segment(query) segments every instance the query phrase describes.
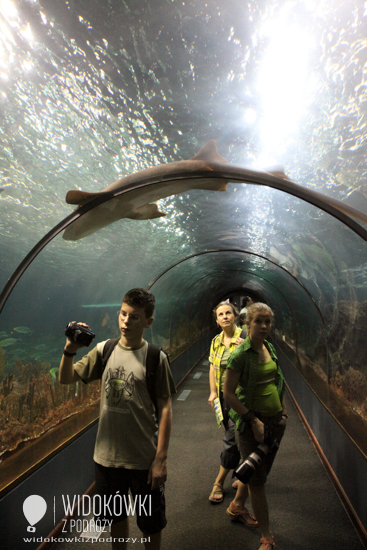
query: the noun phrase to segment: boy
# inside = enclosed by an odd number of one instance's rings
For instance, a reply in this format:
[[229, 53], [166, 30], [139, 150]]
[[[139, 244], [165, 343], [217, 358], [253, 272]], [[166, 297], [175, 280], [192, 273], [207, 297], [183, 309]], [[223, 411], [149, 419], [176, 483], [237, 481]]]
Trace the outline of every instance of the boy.
[[[121, 504], [128, 503], [128, 493], [129, 487], [135, 500], [146, 504], [145, 512], [137, 517], [138, 526], [148, 540], [144, 545], [151, 550], [160, 550], [161, 530], [166, 526], [164, 491], [164, 483], [167, 477], [167, 457], [172, 418], [171, 396], [176, 392], [166, 355], [161, 351], [158, 369], [154, 381], [157, 415], [146, 382], [146, 360], [148, 345], [143, 338], [144, 330], [152, 324], [155, 301], [153, 294], [142, 288], [131, 289], [124, 297], [118, 319], [121, 336], [109, 359], [103, 372], [101, 360], [105, 342], [101, 342], [77, 363], [73, 364], [73, 357], [81, 346], [68, 338], [61, 361], [59, 375], [60, 383], [67, 384], [81, 380], [86, 383], [101, 378], [100, 418], [94, 454], [96, 482], [96, 494], [101, 496], [104, 503], [118, 494]], [[102, 518], [113, 521], [111, 531], [113, 550], [125, 550], [129, 530], [128, 519], [128, 506], [121, 505], [119, 511], [107, 506], [102, 512]], [[157, 421], [158, 425], [158, 439], [156, 439]]]

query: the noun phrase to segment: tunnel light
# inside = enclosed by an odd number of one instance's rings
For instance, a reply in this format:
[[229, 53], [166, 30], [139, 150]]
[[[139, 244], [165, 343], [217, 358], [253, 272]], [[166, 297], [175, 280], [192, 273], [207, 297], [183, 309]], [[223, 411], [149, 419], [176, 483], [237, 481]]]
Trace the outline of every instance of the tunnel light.
[[11, 47], [10, 44], [15, 45], [15, 41], [13, 37], [12, 33], [8, 26], [6, 26], [4, 22], [0, 20], [0, 42], [3, 44], [4, 52], [6, 48], [6, 50], [11, 51]]
[[0, 0], [0, 11], [4, 16], [7, 19], [13, 19], [17, 18], [18, 14], [18, 13], [14, 4], [14, 3], [9, 0]]
[[257, 157], [256, 161], [255, 166], [259, 169], [267, 171], [269, 170], [269, 167], [277, 166], [279, 163], [279, 156], [269, 152], [265, 151], [264, 151]]
[[262, 106], [262, 115], [259, 127], [262, 146], [267, 151], [277, 152], [279, 156], [284, 153], [290, 140], [298, 130], [300, 121], [305, 112], [308, 101], [309, 89], [309, 83], [314, 81], [310, 79], [309, 70], [310, 55], [314, 45], [313, 38], [300, 28], [290, 22], [286, 12], [277, 19], [272, 19], [264, 23], [262, 34], [268, 41], [268, 46], [265, 52], [260, 68], [257, 86], [260, 94]]
[[254, 123], [257, 118], [257, 114], [255, 110], [251, 108], [247, 108], [245, 111], [245, 119], [248, 124], [250, 124]]
[[21, 30], [21, 35], [29, 42], [30, 42], [34, 41], [34, 37], [30, 27], [29, 22], [24, 30]]
[[28, 72], [33, 69], [33, 67], [30, 61], [25, 61], [22, 63], [22, 67], [24, 71]]

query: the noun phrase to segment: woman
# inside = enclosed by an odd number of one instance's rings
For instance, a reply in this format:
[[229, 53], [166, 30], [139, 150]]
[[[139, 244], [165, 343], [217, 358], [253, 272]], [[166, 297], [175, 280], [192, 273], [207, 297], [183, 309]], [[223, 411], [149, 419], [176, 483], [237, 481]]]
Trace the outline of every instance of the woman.
[[[241, 337], [241, 329], [235, 325], [238, 313], [234, 305], [227, 302], [220, 302], [213, 311], [216, 321], [222, 332], [212, 340], [209, 359], [210, 365], [209, 379], [210, 385], [210, 395], [208, 401], [214, 411], [214, 400], [219, 396], [223, 414], [223, 423], [225, 430], [225, 434], [223, 440], [223, 447], [220, 459], [220, 468], [209, 497], [209, 500], [214, 504], [222, 502], [224, 497], [223, 490], [223, 484], [230, 470], [236, 468], [238, 464], [240, 456], [235, 439], [235, 424], [228, 415], [229, 409], [223, 398], [223, 386], [227, 362], [230, 355], [235, 348], [244, 341]], [[246, 515], [246, 524], [256, 527], [258, 522], [248, 513]]]
[[[258, 444], [264, 442], [265, 425], [271, 432], [272, 436], [279, 442], [283, 436], [287, 417], [284, 396], [284, 378], [278, 365], [277, 359], [274, 348], [266, 339], [270, 332], [274, 316], [270, 307], [262, 303], [255, 303], [248, 308], [246, 320], [248, 330], [246, 339], [233, 353], [228, 361], [224, 389], [224, 397], [231, 407], [230, 415], [236, 424], [238, 444], [242, 459], [246, 459], [250, 453], [254, 451]], [[249, 492], [253, 510], [260, 527], [262, 534], [260, 550], [273, 550], [275, 543], [269, 528], [268, 507], [265, 492], [265, 483], [275, 457], [277, 447], [273, 447], [268, 453], [260, 465], [256, 469], [247, 486], [239, 481], [235, 498], [227, 510], [227, 514], [234, 520], [241, 520], [245, 499]]]

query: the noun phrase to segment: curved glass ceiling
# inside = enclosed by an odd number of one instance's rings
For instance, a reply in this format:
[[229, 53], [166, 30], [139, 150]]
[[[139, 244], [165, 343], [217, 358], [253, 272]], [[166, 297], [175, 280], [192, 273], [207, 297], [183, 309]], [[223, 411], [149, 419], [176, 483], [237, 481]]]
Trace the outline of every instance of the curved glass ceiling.
[[[89, 324], [102, 324], [101, 313], [111, 318], [116, 312], [123, 293], [130, 287], [151, 285], [160, 296], [154, 333], [156, 339], [169, 348], [180, 324], [173, 319], [184, 316], [193, 331], [193, 336], [174, 346], [172, 353], [210, 329], [210, 311], [217, 301], [232, 291], [251, 292], [260, 299], [267, 299], [279, 313], [278, 329], [288, 322], [288, 332], [303, 350], [317, 343], [318, 336], [309, 344], [311, 333], [321, 333], [325, 339], [325, 326], [332, 330], [337, 316], [329, 314], [342, 302], [359, 303], [366, 299], [365, 270], [367, 241], [338, 219], [310, 204], [281, 190], [260, 185], [236, 182], [228, 184], [226, 192], [194, 189], [160, 201], [159, 207], [167, 215], [153, 220], [122, 219], [79, 240], [65, 241], [74, 225], [92, 226], [100, 215], [116, 211], [121, 200], [127, 205], [136, 194], [148, 201], [153, 189], [160, 188], [161, 183], [148, 184], [133, 190], [116, 190], [119, 196], [96, 206], [79, 217], [44, 249], [20, 279], [4, 309], [4, 332], [9, 326], [34, 325], [37, 317], [39, 327], [48, 330], [63, 319], [89, 316]], [[199, 179], [194, 181], [201, 187], [207, 180]], [[192, 306], [196, 315], [190, 313]]]
[[64, 200], [68, 189], [100, 190], [119, 177], [153, 165], [192, 157], [206, 141], [215, 137], [221, 155], [233, 163], [259, 170], [279, 163], [294, 181], [349, 203], [367, 213], [365, 140], [366, 108], [365, 38], [366, 34], [365, 2], [359, 1], [348, 7], [342, 0], [259, 1], [221, 0], [215, 4], [200, 0], [190, 2], [158, 1], [152, 5], [148, 0], [91, 2], [87, 0], [42, 2], [38, 0], [0, 0], [0, 122], [1, 156], [0, 231], [2, 260], [0, 286], [4, 284], [18, 263], [39, 239], [70, 211]]

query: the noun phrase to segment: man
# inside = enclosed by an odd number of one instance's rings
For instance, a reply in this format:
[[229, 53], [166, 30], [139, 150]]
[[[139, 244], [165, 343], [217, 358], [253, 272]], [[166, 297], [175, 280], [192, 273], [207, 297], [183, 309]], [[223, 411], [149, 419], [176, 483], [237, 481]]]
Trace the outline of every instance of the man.
[[[166, 524], [165, 512], [164, 483], [167, 477], [167, 457], [172, 418], [171, 396], [176, 393], [167, 357], [164, 353], [160, 352], [159, 365], [154, 377], [154, 390], [157, 410], [156, 414], [152, 395], [146, 381], [146, 361], [148, 345], [143, 338], [144, 330], [152, 324], [155, 301], [153, 294], [142, 288], [131, 289], [124, 297], [118, 319], [121, 336], [108, 360], [104, 371], [102, 361], [105, 342], [101, 342], [77, 363], [73, 364], [73, 357], [81, 346], [68, 338], [60, 365], [59, 380], [63, 385], [82, 380], [85, 384], [101, 378], [100, 418], [94, 453], [96, 484], [96, 494], [102, 497], [101, 502], [114, 502], [114, 506], [104, 506], [100, 517], [111, 521], [112, 550], [125, 550], [127, 546], [129, 505], [135, 502], [142, 513], [137, 516], [137, 523], [144, 535], [146, 549], [159, 550], [162, 530]], [[130, 489], [134, 500], [129, 501], [128, 489]], [[115, 506], [117, 496], [120, 506]]]
[[251, 297], [247, 296], [246, 295], [243, 299], [242, 303], [243, 305], [242, 309], [240, 311], [240, 315], [242, 315], [246, 316], [248, 307], [253, 304], [253, 301]]

